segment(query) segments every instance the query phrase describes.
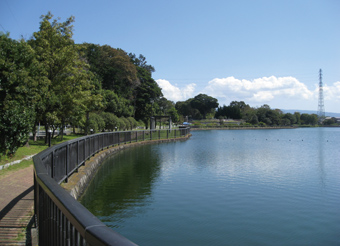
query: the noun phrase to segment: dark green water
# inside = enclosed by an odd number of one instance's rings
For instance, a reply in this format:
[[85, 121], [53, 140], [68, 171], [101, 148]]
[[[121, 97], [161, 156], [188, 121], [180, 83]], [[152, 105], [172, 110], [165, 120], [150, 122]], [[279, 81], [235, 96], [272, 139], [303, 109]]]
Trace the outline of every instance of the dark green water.
[[139, 245], [340, 245], [340, 128], [314, 128], [313, 129], [271, 130], [194, 131], [192, 136], [188, 141], [140, 146], [120, 152], [105, 162], [92, 182], [81, 202], [95, 215], [110, 227]]

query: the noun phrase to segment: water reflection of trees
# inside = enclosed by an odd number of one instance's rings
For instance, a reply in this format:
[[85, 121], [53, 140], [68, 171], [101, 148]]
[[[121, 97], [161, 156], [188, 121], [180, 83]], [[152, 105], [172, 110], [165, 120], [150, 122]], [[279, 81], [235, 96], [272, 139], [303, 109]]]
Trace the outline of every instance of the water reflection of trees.
[[160, 165], [160, 160], [157, 153], [157, 150], [150, 145], [135, 147], [121, 151], [104, 162], [93, 179], [81, 200], [81, 203], [104, 222], [107, 221], [119, 220], [120, 214], [124, 214], [124, 218], [132, 216], [138, 212], [139, 213], [149, 204], [153, 185], [159, 175]]

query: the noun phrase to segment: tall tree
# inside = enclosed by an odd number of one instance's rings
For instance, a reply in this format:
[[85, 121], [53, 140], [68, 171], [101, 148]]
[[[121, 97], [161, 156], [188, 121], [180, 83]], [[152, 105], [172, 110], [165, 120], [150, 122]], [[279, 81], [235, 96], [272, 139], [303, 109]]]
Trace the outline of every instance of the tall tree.
[[131, 53], [129, 53], [129, 56], [132, 61], [137, 67], [142, 67], [140, 68], [146, 69], [151, 75], [154, 71], [155, 73], [155, 68], [151, 65], [147, 64], [146, 57], [144, 57], [141, 53], [138, 58], [137, 58], [135, 54]]
[[113, 90], [118, 96], [128, 99], [132, 98], [134, 89], [139, 85], [139, 81], [137, 77], [137, 71], [136, 67], [132, 62], [130, 58], [123, 49], [115, 49], [108, 45], [103, 45], [103, 46], [92, 44], [85, 43], [85, 44], [80, 45], [82, 51], [84, 51], [85, 57], [89, 63], [91, 71], [99, 75], [102, 85], [103, 89], [109, 90]]
[[243, 113], [250, 107], [242, 101], [238, 102], [239, 101], [232, 101], [229, 106], [218, 107], [215, 117], [217, 117], [217, 118], [222, 116], [223, 117], [234, 119], [242, 119], [243, 115]]
[[191, 102], [192, 109], [193, 108], [194, 108], [200, 111], [204, 118], [206, 118], [207, 114], [211, 112], [217, 108], [219, 104], [218, 103], [217, 99], [212, 97], [205, 94], [198, 94], [200, 95], [195, 96]]
[[41, 92], [44, 92], [43, 80], [41, 70], [35, 58], [34, 52], [29, 45], [22, 40], [18, 42], [10, 39], [8, 34], [1, 34], [0, 39], [0, 118], [1, 152], [10, 155], [14, 154], [18, 147], [27, 141], [28, 137], [28, 133], [32, 128], [34, 117], [34, 108], [41, 98]]
[[27, 142], [29, 134], [34, 124], [35, 108], [40, 102], [43, 94], [46, 90], [44, 78], [40, 65], [35, 58], [35, 54], [31, 47], [23, 40], [17, 41], [10, 39], [8, 34], [0, 34], [0, 154], [13, 155], [18, 147]]
[[72, 24], [75, 20], [72, 16], [65, 21], [60, 23], [57, 19], [52, 20], [53, 16], [50, 12], [48, 14], [41, 17], [40, 27], [39, 31], [33, 34], [33, 38], [29, 42], [36, 52], [38, 61], [42, 64], [44, 71], [46, 72], [49, 83], [48, 93], [44, 96], [44, 106], [42, 109], [42, 118], [45, 123], [46, 132], [50, 125], [54, 125], [59, 122], [62, 129], [65, 124], [75, 113], [80, 112], [85, 113], [87, 109], [87, 103], [91, 95], [91, 89], [94, 87], [91, 84], [91, 74], [88, 66], [84, 60], [80, 58], [78, 49], [72, 38], [73, 34], [73, 28]]
[[[135, 94], [134, 102], [135, 110], [135, 120], [142, 120], [147, 127], [150, 118], [154, 113], [154, 107], [158, 106], [157, 102], [163, 95], [161, 89], [158, 85], [156, 81], [152, 77], [152, 72], [147, 67], [146, 62], [142, 63], [142, 67], [139, 60], [131, 58], [132, 62], [136, 65], [138, 73], [138, 78], [140, 83], [136, 89]], [[151, 70], [154, 71], [154, 69]]]
[[114, 114], [119, 117], [124, 116], [124, 117], [128, 117], [133, 115], [133, 106], [131, 105], [131, 101], [123, 97], [118, 96], [114, 91], [110, 90], [103, 90], [104, 104], [105, 112], [110, 112]]

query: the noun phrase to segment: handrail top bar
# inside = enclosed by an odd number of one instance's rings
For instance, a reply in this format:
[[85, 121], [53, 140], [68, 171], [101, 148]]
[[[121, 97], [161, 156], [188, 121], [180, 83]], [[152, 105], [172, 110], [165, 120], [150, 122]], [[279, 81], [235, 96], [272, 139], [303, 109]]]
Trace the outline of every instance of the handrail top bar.
[[[124, 133], [141, 132], [160, 131], [179, 130], [181, 129], [150, 129], [148, 130], [130, 131], [121, 131], [105, 132], [97, 133], [85, 136], [66, 141], [56, 145], [54, 145], [40, 152], [36, 155], [34, 156], [39, 156], [42, 158], [49, 154], [51, 152], [55, 150], [71, 144], [77, 142], [87, 139], [96, 137], [96, 136], [112, 134], [119, 133]], [[184, 128], [182, 129], [186, 129], [188, 128]]]

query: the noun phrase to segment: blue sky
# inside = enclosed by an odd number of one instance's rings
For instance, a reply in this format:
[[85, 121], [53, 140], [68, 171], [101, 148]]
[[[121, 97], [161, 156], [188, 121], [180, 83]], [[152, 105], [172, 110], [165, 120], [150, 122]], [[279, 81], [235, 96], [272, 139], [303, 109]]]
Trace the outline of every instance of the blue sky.
[[0, 32], [10, 32], [10, 38], [18, 39], [22, 36], [28, 40], [32, 33], [39, 30], [40, 16], [50, 11], [56, 17], [60, 17], [62, 22], [72, 15], [75, 16], [73, 40], [77, 43], [87, 42], [121, 48], [129, 53], [142, 54], [147, 58], [148, 63], [154, 66], [156, 70], [153, 77], [161, 87], [166, 98], [175, 101], [182, 101], [201, 93], [216, 97], [221, 105], [228, 105], [232, 100], [244, 101], [254, 107], [268, 104], [273, 108], [288, 109], [317, 110], [318, 98], [319, 68], [323, 70], [324, 97], [325, 111], [340, 113], [340, 1], [336, 0], [242, 0], [238, 1], [216, 0], [205, 1], [201, 0], [143, 1], [100, 0], [94, 1], [61, 0], [57, 1], [37, 0], [0, 0]]

